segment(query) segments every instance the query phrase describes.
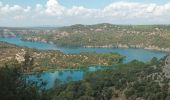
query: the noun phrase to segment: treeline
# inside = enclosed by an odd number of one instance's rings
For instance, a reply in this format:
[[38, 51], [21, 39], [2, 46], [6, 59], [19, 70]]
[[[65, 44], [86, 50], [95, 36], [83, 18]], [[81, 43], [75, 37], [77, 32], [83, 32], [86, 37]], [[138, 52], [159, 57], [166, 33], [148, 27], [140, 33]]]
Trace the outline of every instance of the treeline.
[[49, 94], [47, 90], [45, 90], [45, 83], [43, 81], [39, 80], [38, 82], [34, 81], [28, 81], [23, 73], [22, 68], [21, 70], [21, 65], [16, 64], [12, 63], [14, 64], [7, 64], [3, 66], [1, 66], [0, 71], [0, 100], [51, 100], [51, 96], [49, 96]]
[[70, 47], [73, 46], [77, 47], [84, 46], [106, 46], [111, 45], [115, 47], [119, 46], [120, 44], [125, 45], [129, 47], [140, 47], [142, 48], [152, 46], [156, 46], [160, 48], [170, 48], [170, 42], [169, 44], [170, 39], [170, 37], [169, 39], [170, 33], [169, 26], [163, 25], [123, 25], [125, 26], [118, 25], [102, 24], [98, 24], [100, 25], [84, 26], [72, 26], [61, 29], [64, 31], [64, 30], [71, 34], [68, 34], [70, 35], [57, 39], [59, 40], [52, 40], [51, 38], [51, 41], [54, 41], [55, 44], [62, 46], [66, 46]]
[[169, 100], [170, 98], [169, 83], [170, 80], [164, 76], [163, 71], [162, 73], [161, 67], [163, 63], [163, 61], [159, 61], [155, 58], [153, 58], [149, 63], [145, 63], [141, 62], [135, 60], [127, 64], [123, 64], [119, 66], [115, 67], [117, 68], [113, 70], [100, 71], [92, 73], [90, 73], [86, 75], [84, 80], [75, 82], [71, 82], [67, 84], [63, 84], [57, 83], [55, 87], [52, 90], [52, 96], [53, 94], [52, 100], [112, 100], [118, 99], [121, 100], [134, 100], [138, 99], [147, 100]]
[[153, 47], [164, 48], [170, 48], [170, 26], [168, 25], [115, 25], [104, 23], [103, 24], [91, 25], [75, 25], [64, 27], [59, 28], [55, 30], [55, 29], [50, 31], [45, 34], [40, 33], [32, 34], [23, 34], [22, 37], [25, 40], [32, 40], [41, 41], [52, 42], [57, 45], [59, 46], [68, 47], [74, 47], [93, 46], [108, 46], [112, 45], [112, 46], [116, 47], [120, 45], [125, 45], [129, 47], [134, 47], [141, 48], [153, 46]]
[[113, 100], [117, 99], [124, 100], [134, 100], [138, 99], [147, 100], [169, 100], [170, 96], [169, 85], [170, 79], [166, 77], [162, 71], [162, 67], [164, 64], [164, 59], [157, 60], [159, 59], [154, 58], [149, 62], [145, 63], [135, 60], [129, 63], [125, 64], [121, 64], [117, 66], [112, 70], [105, 70], [94, 72], [90, 72], [86, 74], [84, 79], [80, 81], [71, 81], [64, 84], [57, 80], [55, 85], [51, 90], [46, 90], [44, 86], [47, 84], [42, 81], [43, 80], [39, 80], [39, 82], [31, 81], [27, 81], [21, 69], [21, 65], [12, 64], [8, 65], [4, 65], [0, 70], [0, 99], [3, 100]]

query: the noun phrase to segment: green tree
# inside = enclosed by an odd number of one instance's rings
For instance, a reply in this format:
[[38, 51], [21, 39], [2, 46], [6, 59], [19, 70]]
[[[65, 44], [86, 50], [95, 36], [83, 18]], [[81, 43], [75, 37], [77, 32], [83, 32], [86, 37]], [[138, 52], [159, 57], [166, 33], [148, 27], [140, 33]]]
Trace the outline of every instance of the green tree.
[[27, 51], [25, 55], [24, 56], [25, 61], [23, 62], [23, 66], [24, 70], [28, 70], [33, 66], [34, 62], [34, 58], [32, 57], [31, 56], [29, 52]]
[[21, 70], [20, 69], [20, 65], [13, 64], [11, 65], [6, 65], [1, 67], [3, 68], [0, 68], [0, 100], [50, 100], [50, 95], [49, 97], [48, 92], [45, 91], [43, 85], [38, 85], [37, 82], [32, 81], [28, 81], [26, 80], [26, 76], [22, 74]]

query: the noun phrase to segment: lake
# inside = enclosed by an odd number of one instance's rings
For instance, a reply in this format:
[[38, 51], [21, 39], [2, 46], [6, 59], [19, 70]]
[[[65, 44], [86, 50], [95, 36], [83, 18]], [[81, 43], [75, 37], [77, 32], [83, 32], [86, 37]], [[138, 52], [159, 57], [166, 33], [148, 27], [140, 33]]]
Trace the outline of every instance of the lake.
[[[118, 53], [122, 55], [126, 56], [126, 58], [124, 61], [124, 63], [128, 63], [127, 62], [137, 59], [136, 60], [147, 62], [145, 61], [148, 61], [154, 57], [160, 58], [168, 54], [168, 52], [157, 51], [151, 50], [139, 49], [131, 48], [127, 49], [121, 48], [67, 48], [57, 47], [56, 45], [52, 44], [45, 43], [39, 42], [22, 41], [20, 38], [0, 38], [0, 41], [2, 41], [14, 44], [21, 46], [25, 46], [30, 48], [34, 48], [44, 50], [60, 50], [60, 51], [68, 54], [71, 53], [89, 52], [105, 53], [110, 52]], [[38, 80], [36, 79], [41, 78], [44, 80], [48, 82], [47, 87], [48, 88], [52, 87], [53, 86], [56, 79], [58, 79], [62, 81], [74, 80], [74, 81], [83, 79], [84, 76], [87, 71], [86, 69], [85, 71], [82, 69], [77, 69], [73, 70], [62, 70], [51, 72], [45, 72], [41, 73], [40, 77], [38, 77], [35, 75], [31, 75], [30, 74], [29, 79], [34, 80]], [[89, 66], [88, 72], [99, 70], [101, 70], [103, 69], [99, 66], [91, 66], [90, 68]]]

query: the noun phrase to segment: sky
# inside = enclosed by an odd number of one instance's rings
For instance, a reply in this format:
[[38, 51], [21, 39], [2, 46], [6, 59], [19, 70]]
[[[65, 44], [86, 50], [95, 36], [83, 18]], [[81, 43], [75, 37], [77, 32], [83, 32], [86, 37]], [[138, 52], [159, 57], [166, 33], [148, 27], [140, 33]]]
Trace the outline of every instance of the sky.
[[123, 24], [133, 24], [137, 25], [152, 24], [170, 24], [170, 0], [0, 0], [0, 26], [18, 27], [33, 26], [64, 26], [76, 24], [93, 24], [102, 23]]

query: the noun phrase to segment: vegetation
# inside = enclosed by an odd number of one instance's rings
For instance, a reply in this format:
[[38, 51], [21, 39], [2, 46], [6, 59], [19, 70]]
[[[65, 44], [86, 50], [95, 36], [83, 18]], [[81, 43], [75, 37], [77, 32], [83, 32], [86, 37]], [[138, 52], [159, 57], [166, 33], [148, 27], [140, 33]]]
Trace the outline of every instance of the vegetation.
[[[41, 80], [34, 81], [30, 81], [26, 80], [26, 76], [23, 73], [33, 67], [32, 61], [37, 61], [30, 59], [30, 52], [25, 54], [24, 59], [25, 59], [21, 64], [17, 64], [15, 61], [8, 64], [2, 65], [0, 69], [0, 99], [5, 100], [137, 100], [135, 99], [142, 100], [169, 100], [170, 94], [169, 85], [170, 81], [168, 77], [167, 78], [162, 70], [164, 63], [166, 57], [159, 60], [157, 58], [153, 58], [150, 62], [145, 63], [135, 60], [126, 64], [121, 64], [115, 67], [115, 69], [105, 70], [94, 72], [90, 72], [86, 74], [83, 80], [79, 81], [71, 81], [67, 83], [63, 84], [63, 83], [57, 80], [55, 85], [51, 90], [47, 90], [43, 87], [47, 84]], [[91, 55], [99, 56], [108, 58], [111, 56], [108, 54], [103, 54], [99, 55], [99, 54], [92, 53]], [[81, 53], [87, 55], [91, 53]]]
[[156, 58], [152, 58], [151, 62], [147, 63], [140, 62], [135, 60], [127, 64], [123, 64], [119, 66], [117, 66], [115, 70], [97, 71], [99, 72], [90, 73], [86, 75], [84, 80], [79, 81], [75, 82], [71, 82], [67, 84], [60, 84], [57, 82], [56, 86], [52, 90], [52, 96], [53, 94], [52, 100], [138, 100], [169, 100], [170, 95], [169, 84], [170, 80], [163, 75], [161, 64], [163, 64], [163, 59], [159, 60], [159, 62]]
[[154, 49], [159, 50], [170, 51], [170, 26], [168, 25], [115, 25], [104, 23], [103, 24], [89, 25], [75, 25], [64, 27], [56, 28], [38, 29], [10, 29], [1, 32], [1, 36], [6, 36], [4, 35], [10, 36], [14, 36], [8, 33], [15, 34], [15, 36], [20, 36], [23, 40], [34, 41], [39, 41], [53, 43], [59, 46], [70, 47], [99, 47], [124, 47], [129, 48], [127, 47], [139, 48]]
[[[112, 53], [101, 53], [99, 54], [94, 52], [90, 53], [85, 52], [78, 54], [65, 54], [61, 52], [48, 50], [48, 51], [41, 50], [31, 49], [10, 44], [2, 42], [0, 42], [0, 100], [170, 100], [170, 80], [166, 73], [170, 73], [167, 67], [169, 67], [168, 62], [165, 68], [164, 66], [166, 57], [159, 60], [156, 58], [154, 58], [150, 61], [146, 63], [135, 60], [126, 64], [121, 63], [124, 57], [118, 54]], [[9, 36], [21, 36], [24, 40], [35, 41], [39, 41], [52, 43], [56, 44], [60, 46], [91, 47], [125, 47], [144, 48], [170, 51], [170, 25], [122, 25], [100, 24], [96, 25], [76, 25], [65, 27], [58, 28], [36, 29], [10, 28], [0, 28], [0, 35], [4, 37]], [[25, 72], [30, 72], [41, 71], [50, 69], [73, 68], [86, 67], [94, 64], [107, 66], [111, 66], [113, 64], [118, 64], [115, 69], [105, 70], [94, 72], [90, 72], [86, 74], [83, 80], [79, 81], [71, 81], [64, 84], [56, 79], [56, 83], [53, 88], [49, 90], [45, 90], [44, 85], [47, 84], [41, 81], [43, 80], [38, 80], [38, 82], [26, 80]]]
[[42, 71], [52, 69], [60, 69], [71, 68], [88, 67], [91, 65], [112, 66], [110, 65], [116, 64], [120, 64], [123, 60], [124, 57], [118, 54], [114, 53], [100, 53], [100, 54], [93, 52], [90, 53], [86, 52], [78, 54], [65, 54], [61, 52], [57, 51], [48, 51], [32, 49], [17, 46], [6, 43], [0, 42], [0, 54], [1, 52], [0, 59], [0, 64], [9, 63], [12, 61], [13, 63], [13, 61], [23, 65], [27, 70], [28, 71], [34, 72], [37, 71]]
[[0, 72], [0, 99], [3, 100], [49, 100], [51, 99], [50, 96], [44, 86], [45, 86], [44, 82], [39, 80], [39, 82], [38, 83], [42, 83], [37, 85], [37, 82], [33, 81], [29, 80], [30, 81], [26, 80], [26, 76], [22, 74], [21, 66], [16, 64], [7, 64], [2, 66], [1, 65]]

